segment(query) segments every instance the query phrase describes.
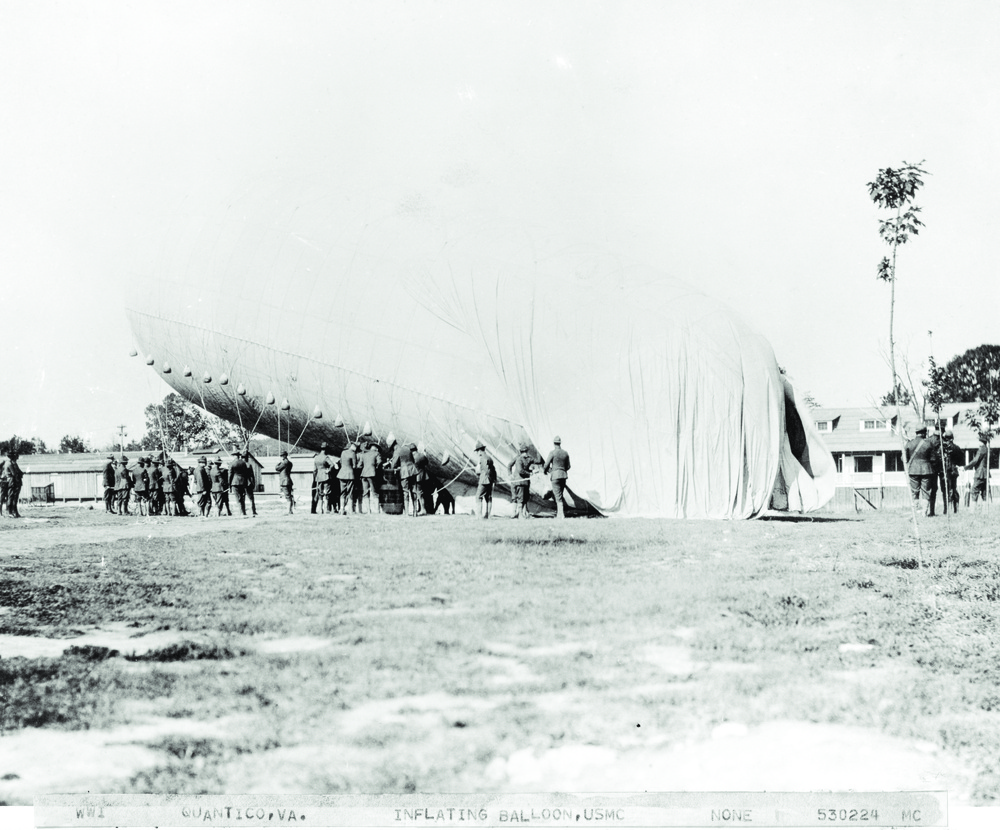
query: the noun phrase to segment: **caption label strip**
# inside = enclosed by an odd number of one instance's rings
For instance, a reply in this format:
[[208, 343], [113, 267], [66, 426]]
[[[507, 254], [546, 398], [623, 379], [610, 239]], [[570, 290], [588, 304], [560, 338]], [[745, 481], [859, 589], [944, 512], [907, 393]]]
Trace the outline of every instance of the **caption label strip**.
[[35, 798], [35, 826], [41, 828], [171, 827], [419, 827], [428, 828], [519, 827], [641, 827], [686, 828], [748, 826], [773, 828], [796, 827], [947, 827], [947, 792], [689, 792], [661, 793], [454, 795], [435, 794], [306, 796], [44, 795]]

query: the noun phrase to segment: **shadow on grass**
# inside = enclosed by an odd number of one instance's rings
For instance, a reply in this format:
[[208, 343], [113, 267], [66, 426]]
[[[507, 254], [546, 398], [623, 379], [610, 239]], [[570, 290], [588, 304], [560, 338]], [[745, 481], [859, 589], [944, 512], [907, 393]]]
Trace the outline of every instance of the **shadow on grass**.
[[194, 642], [182, 642], [173, 644], [141, 654], [125, 655], [125, 660], [137, 662], [172, 662], [194, 660], [226, 660], [244, 656], [249, 653], [242, 649], [235, 651], [225, 646], [199, 644]]
[[486, 544], [506, 544], [522, 546], [538, 546], [542, 547], [549, 546], [578, 545], [586, 545], [589, 541], [581, 538], [556, 536], [552, 538], [520, 538], [516, 537], [502, 538], [496, 538], [485, 540]]
[[812, 516], [796, 514], [780, 515], [769, 514], [757, 517], [759, 521], [796, 522], [821, 523], [842, 522], [856, 522], [861, 521], [861, 518], [822, 516]]

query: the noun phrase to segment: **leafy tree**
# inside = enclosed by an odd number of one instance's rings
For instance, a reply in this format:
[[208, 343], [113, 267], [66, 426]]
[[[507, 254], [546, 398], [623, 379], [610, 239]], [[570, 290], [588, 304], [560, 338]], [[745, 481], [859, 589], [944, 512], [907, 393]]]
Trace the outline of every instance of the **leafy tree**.
[[78, 436], [65, 435], [60, 441], [59, 448], [59, 453], [86, 453], [91, 451], [90, 444]]
[[208, 425], [202, 410], [175, 393], [168, 393], [160, 404], [150, 404], [145, 410], [147, 432], [141, 442], [143, 449], [164, 449], [169, 452], [175, 452], [190, 444], [204, 444], [211, 439]]
[[15, 434], [11, 438], [4, 441], [0, 441], [0, 452], [5, 454], [13, 450], [19, 455], [27, 455], [36, 453], [36, 444], [31, 440], [21, 438]]
[[[917, 215], [921, 209], [913, 203], [917, 191], [923, 184], [923, 176], [927, 174], [919, 165], [923, 163], [913, 164], [904, 161], [899, 169], [888, 168], [880, 169], [874, 181], [867, 184], [869, 195], [877, 208], [893, 211], [894, 215], [887, 219], [879, 221], [879, 235], [891, 248], [893, 258], [884, 257], [878, 266], [877, 277], [890, 283], [889, 345], [892, 380], [890, 389], [894, 393], [900, 446], [906, 470], [909, 474], [902, 429], [902, 418], [898, 392], [900, 385], [896, 366], [894, 332], [894, 320], [897, 254], [899, 245], [906, 243], [910, 237], [916, 235], [923, 224]], [[922, 554], [915, 507], [911, 499], [912, 520], [921, 560]]]
[[993, 393], [993, 388], [997, 383], [997, 378], [1000, 373], [1000, 346], [983, 344], [954, 357], [943, 367], [942, 390], [945, 400], [959, 402], [986, 401]]
[[889, 391], [882, 398], [879, 403], [880, 406], [886, 406], [899, 404], [901, 406], [909, 406], [913, 401], [913, 396], [906, 386], [901, 383], [898, 384], [896, 393]]

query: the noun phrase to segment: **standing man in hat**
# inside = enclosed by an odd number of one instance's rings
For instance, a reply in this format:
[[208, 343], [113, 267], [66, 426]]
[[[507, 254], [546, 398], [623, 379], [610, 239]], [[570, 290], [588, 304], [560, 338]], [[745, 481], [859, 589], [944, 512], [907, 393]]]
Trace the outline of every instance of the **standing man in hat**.
[[115, 460], [113, 455], [108, 455], [107, 458], [108, 463], [104, 467], [102, 475], [104, 500], [106, 508], [106, 512], [112, 514], [116, 513], [114, 501], [115, 499]]
[[198, 458], [198, 466], [195, 477], [196, 487], [196, 492], [198, 499], [199, 514], [203, 517], [209, 517], [211, 509], [211, 500], [212, 480], [210, 472], [208, 470], [207, 459], [204, 455]]
[[210, 466], [214, 468], [210, 470], [211, 486], [211, 497], [217, 511], [217, 516], [221, 518], [223, 507], [223, 493], [225, 489], [225, 481], [223, 472], [221, 458], [216, 457]]
[[134, 487], [134, 493], [136, 501], [136, 506], [138, 515], [145, 516], [149, 514], [148, 498], [149, 490], [149, 477], [146, 467], [146, 461], [145, 457], [140, 456], [137, 461], [137, 469], [134, 475], [135, 484]]
[[482, 519], [489, 519], [491, 511], [493, 490], [496, 480], [496, 471], [494, 463], [487, 453], [484, 445], [481, 441], [476, 444], [475, 450], [478, 454], [477, 470], [478, 474], [478, 480], [476, 496], [477, 504], [477, 515]]
[[128, 458], [123, 455], [116, 470], [115, 487], [116, 501], [118, 508], [118, 512], [122, 515], [131, 515], [128, 509], [129, 500], [131, 488], [133, 481], [130, 471], [128, 469]]
[[346, 517], [349, 505], [354, 511], [354, 491], [355, 471], [358, 466], [357, 449], [357, 444], [351, 443], [342, 451], [337, 476], [340, 485], [341, 513]]
[[175, 501], [175, 508], [177, 515], [184, 516], [190, 515], [185, 506], [184, 497], [191, 495], [189, 491], [189, 480], [188, 471], [179, 463], [176, 467], [173, 496]]
[[558, 435], [553, 438], [554, 448], [547, 457], [543, 469], [544, 473], [550, 475], [553, 496], [556, 502], [557, 518], [565, 518], [564, 507], [564, 491], [570, 465], [569, 454], [561, 448], [561, 439]]
[[173, 459], [168, 459], [162, 469], [162, 498], [163, 508], [165, 515], [172, 516], [177, 515], [175, 493], [177, 470]]
[[240, 509], [241, 515], [246, 516], [246, 492], [248, 471], [248, 465], [239, 452], [236, 452], [233, 456], [229, 472], [229, 481], [230, 489], [235, 492]]
[[363, 509], [364, 499], [368, 498], [368, 514], [378, 513], [380, 509], [376, 480], [381, 460], [379, 449], [372, 441], [367, 441], [361, 456], [362, 497], [361, 504]]
[[6, 507], [8, 516], [14, 518], [20, 518], [18, 504], [23, 478], [23, 474], [17, 462], [19, 455], [16, 450], [10, 449], [7, 455], [7, 460], [3, 467], [2, 480], [6, 487]]
[[318, 505], [320, 514], [326, 513], [329, 507], [329, 481], [331, 464], [329, 456], [329, 445], [325, 441], [321, 443], [320, 450], [314, 458], [314, 491], [312, 497], [311, 513], [316, 513]]
[[530, 496], [530, 477], [533, 460], [530, 454], [530, 447], [526, 444], [521, 444], [519, 453], [509, 465], [515, 514], [515, 518], [531, 518], [527, 507]]
[[985, 508], [987, 501], [987, 491], [989, 456], [989, 435], [981, 432], [980, 439], [981, 444], [971, 462], [963, 467], [966, 469], [975, 469], [972, 491], [972, 501], [976, 502], [981, 498]]
[[952, 507], [952, 512], [957, 513], [959, 501], [958, 490], [959, 467], [963, 466], [964, 458], [964, 452], [954, 444], [954, 433], [950, 429], [943, 432], [941, 445], [939, 449], [941, 456], [941, 471], [939, 475], [938, 489], [943, 499], [943, 513], [947, 514], [949, 500]]
[[247, 468], [246, 479], [246, 491], [251, 505], [252, 517], [257, 517], [255, 501], [256, 481], [256, 475], [254, 467], [250, 461], [250, 453], [247, 449], [243, 454], [243, 458]]
[[8, 486], [7, 481], [4, 475], [5, 466], [7, 461], [6, 452], [0, 453], [0, 515], [2, 515], [6, 509], [8, 491]]
[[164, 473], [161, 467], [161, 463], [160, 458], [153, 456], [150, 464], [151, 468], [148, 474], [150, 483], [149, 488], [149, 515], [159, 515], [163, 512], [165, 507], [164, 496]]
[[433, 502], [429, 507], [427, 503], [428, 489], [428, 473], [429, 461], [426, 454], [418, 448], [417, 444], [411, 442], [410, 447], [416, 473], [414, 477], [414, 486], [417, 509], [416, 515], [425, 515], [433, 511]]
[[293, 484], [291, 476], [291, 472], [293, 467], [292, 462], [288, 459], [288, 455], [287, 451], [282, 451], [280, 455], [280, 459], [275, 468], [279, 475], [279, 489], [282, 496], [288, 501], [288, 513], [290, 516], [293, 512], [294, 501], [293, 496]]
[[416, 516], [416, 497], [415, 486], [416, 468], [413, 462], [412, 452], [409, 445], [398, 442], [390, 463], [390, 468], [399, 470], [400, 480], [404, 504], [404, 510], [407, 515]]
[[936, 494], [937, 477], [934, 460], [937, 453], [933, 442], [927, 438], [927, 426], [921, 425], [915, 431], [915, 437], [905, 445], [906, 460], [909, 473], [911, 496], [914, 501], [919, 503], [922, 497], [926, 502], [925, 516], [934, 516], [934, 501]]

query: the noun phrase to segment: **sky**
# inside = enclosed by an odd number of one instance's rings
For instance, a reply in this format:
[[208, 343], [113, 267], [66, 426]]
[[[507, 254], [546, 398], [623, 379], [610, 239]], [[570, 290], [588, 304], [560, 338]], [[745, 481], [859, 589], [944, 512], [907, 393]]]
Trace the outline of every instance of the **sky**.
[[129, 350], [134, 345], [124, 310], [162, 270], [178, 224], [253, 188], [299, 176], [337, 181], [345, 203], [378, 188], [418, 198], [435, 182], [471, 182], [484, 220], [515, 217], [646, 263], [727, 303], [767, 338], [795, 384], [824, 406], [862, 406], [878, 400], [891, 385], [888, 363], [889, 289], [876, 279], [877, 264], [886, 253], [866, 186], [881, 168], [922, 161], [929, 174], [917, 199], [926, 228], [899, 251], [895, 317], [897, 350], [918, 373], [932, 351], [939, 363], [980, 344], [1000, 342], [1000, 291], [994, 268], [1000, 165], [1000, 5], [988, 2], [474, 2], [68, 2], [0, 0], [0, 298], [4, 306], [0, 372], [0, 436], [40, 436], [52, 447], [65, 435], [80, 435], [98, 446], [145, 433], [144, 408], [171, 390]]

